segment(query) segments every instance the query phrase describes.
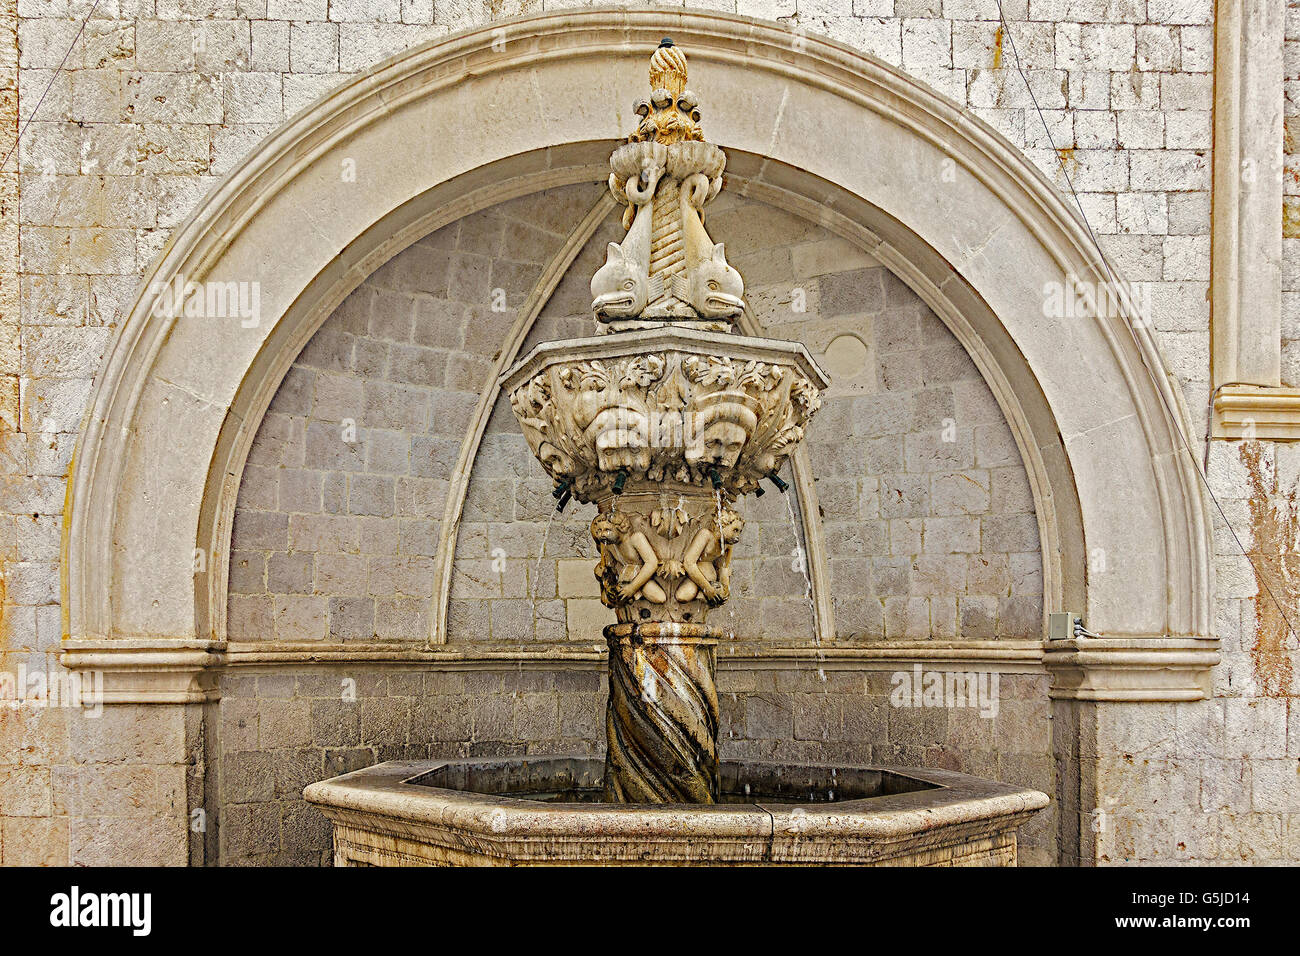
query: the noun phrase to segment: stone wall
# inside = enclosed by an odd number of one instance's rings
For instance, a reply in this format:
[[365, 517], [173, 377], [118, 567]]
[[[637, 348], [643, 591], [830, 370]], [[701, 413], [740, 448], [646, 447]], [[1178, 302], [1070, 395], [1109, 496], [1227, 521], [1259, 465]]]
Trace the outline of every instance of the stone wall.
[[1282, 384], [1300, 388], [1300, 1], [1286, 0], [1287, 9], [1283, 58], [1285, 77], [1284, 96], [1283, 249]]
[[[434, 561], [448, 482], [481, 390], [488, 387], [494, 354], [546, 261], [599, 193], [596, 185], [566, 189], [501, 205], [443, 229], [405, 250], [358, 288], [307, 344], [277, 393], [255, 439], [241, 483], [232, 540], [229, 627], [231, 640], [429, 640]], [[527, 554], [514, 547], [499, 577], [524, 580]], [[513, 527], [515, 507], [513, 485], [504, 498], [492, 496]], [[516, 456], [512, 467], [527, 472], [530, 456]]]
[[273, 670], [229, 676], [222, 687], [220, 784], [216, 796], [221, 805], [220, 860], [227, 865], [328, 865], [332, 858], [331, 831], [323, 815], [301, 799], [302, 789], [310, 783], [387, 760], [553, 753], [593, 754], [603, 731], [603, 677], [595, 671], [457, 671], [385, 668], [358, 664], [292, 672]]

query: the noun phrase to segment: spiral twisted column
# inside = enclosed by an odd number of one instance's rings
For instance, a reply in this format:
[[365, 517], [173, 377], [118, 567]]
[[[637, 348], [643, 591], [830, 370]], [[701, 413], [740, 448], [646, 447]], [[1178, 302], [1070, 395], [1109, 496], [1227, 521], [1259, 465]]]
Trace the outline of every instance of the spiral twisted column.
[[718, 703], [714, 677], [718, 632], [704, 625], [650, 622], [609, 624], [604, 631], [609, 647], [609, 692], [607, 715], [606, 800], [623, 803], [716, 803], [720, 797], [717, 747]]
[[[652, 201], [652, 233], [649, 275], [661, 275], [667, 280], [686, 271], [685, 241], [681, 205], [681, 185], [675, 178], [665, 177], [660, 183]], [[665, 286], [670, 289], [666, 281]]]

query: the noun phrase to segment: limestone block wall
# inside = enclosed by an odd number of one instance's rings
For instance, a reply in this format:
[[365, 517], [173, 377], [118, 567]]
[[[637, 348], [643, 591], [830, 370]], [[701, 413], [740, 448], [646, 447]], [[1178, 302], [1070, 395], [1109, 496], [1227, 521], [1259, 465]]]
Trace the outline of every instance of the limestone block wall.
[[[279, 389], [255, 439], [240, 488], [232, 536], [229, 631], [232, 640], [393, 640], [423, 643], [429, 639], [434, 562], [448, 481], [481, 390], [488, 386], [492, 359], [544, 263], [599, 193], [596, 185], [568, 188], [495, 207], [431, 235], [404, 251], [358, 288], [308, 343]], [[498, 575], [504, 580], [523, 579], [526, 554], [516, 548]], [[530, 456], [499, 457], [488, 446], [489, 455], [498, 466], [525, 473]], [[514, 495], [492, 497], [513, 526]]]
[[355, 665], [290, 672], [272, 670], [229, 677], [222, 687], [220, 780], [211, 797], [221, 805], [220, 860], [227, 865], [329, 865], [332, 860], [331, 832], [323, 815], [300, 798], [307, 784], [387, 760], [556, 753], [597, 754], [596, 741], [603, 737], [604, 695], [602, 675], [594, 671], [442, 671]]
[[1284, 81], [1284, 108], [1283, 237], [1282, 384], [1300, 388], [1300, 4], [1294, 0], [1286, 0], [1285, 40], [1283, 49]]
[[[709, 221], [747, 281], [747, 297], [764, 335], [801, 341], [831, 370], [833, 383], [808, 438], [834, 603], [837, 636], [844, 639], [1035, 638], [1042, 623], [1042, 583], [1037, 524], [1025, 469], [1001, 410], [962, 346], [916, 294], [870, 256], [822, 228], [763, 205], [724, 196]], [[791, 540], [782, 501], [763, 498], [762, 536], [744, 551], [755, 571], [752, 600], [736, 604], [740, 619], [771, 621], [770, 627], [807, 628], [807, 609], [785, 598], [786, 618], [774, 609], [772, 595], [800, 594], [803, 582], [789, 559], [804, 542]]]

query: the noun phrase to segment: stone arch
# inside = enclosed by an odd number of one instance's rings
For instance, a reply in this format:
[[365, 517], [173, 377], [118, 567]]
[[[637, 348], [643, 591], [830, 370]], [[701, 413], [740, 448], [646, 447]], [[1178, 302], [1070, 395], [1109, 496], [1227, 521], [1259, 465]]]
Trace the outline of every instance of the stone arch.
[[[949, 324], [989, 381], [1020, 444], [1039, 508], [1046, 609], [1084, 612], [1090, 628], [1106, 637], [1106, 667], [1176, 674], [1177, 694], [1200, 697], [1199, 670], [1211, 663], [1210, 530], [1199, 480], [1180, 442], [1188, 420], [1150, 332], [1113, 315], [1056, 324], [1042, 318], [1043, 288], [1075, 278], [1104, 284], [1105, 270], [1082, 223], [1030, 162], [984, 124], [897, 70], [843, 46], [742, 17], [711, 13], [619, 10], [546, 14], [499, 23], [409, 51], [350, 81], [264, 141], [192, 214], [154, 264], [99, 373], [69, 484], [63, 568], [70, 662], [104, 660], [104, 644], [146, 666], [188, 676], [220, 659], [230, 520], [247, 445], [287, 366], [321, 322], [361, 279], [422, 234], [478, 208], [551, 185], [602, 179], [608, 145], [629, 127], [626, 108], [640, 92], [645, 54], [667, 32], [687, 49], [711, 110], [704, 119], [711, 139], [729, 151], [732, 187], [815, 220], [873, 250]], [[176, 282], [259, 282], [262, 320], [250, 328], [235, 320], [176, 317], [157, 307], [159, 290]], [[1126, 699], [1142, 681], [1097, 682], [1076, 676], [1097, 662], [1075, 654], [1067, 679], [1095, 699]], [[202, 681], [160, 691], [162, 700], [203, 698]], [[1089, 553], [1105, 554], [1107, 571], [1088, 573]], [[1130, 466], [1123, 482], [1115, 480], [1116, 458]], [[592, 69], [608, 80], [593, 97]], [[341, 173], [355, 163], [356, 182]]]

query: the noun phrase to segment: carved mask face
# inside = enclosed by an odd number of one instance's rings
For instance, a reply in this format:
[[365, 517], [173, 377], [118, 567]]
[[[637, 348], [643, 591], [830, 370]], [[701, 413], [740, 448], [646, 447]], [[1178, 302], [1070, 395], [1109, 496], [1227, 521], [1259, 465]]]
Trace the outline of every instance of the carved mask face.
[[598, 414], [587, 429], [587, 435], [596, 449], [598, 465], [603, 472], [615, 472], [622, 468], [631, 471], [644, 471], [650, 465], [649, 420], [641, 411], [624, 406], [605, 408]]
[[696, 429], [688, 442], [685, 457], [691, 465], [712, 464], [727, 468], [734, 467], [757, 424], [756, 414], [740, 398], [723, 398], [709, 403], [692, 422]]
[[722, 420], [715, 420], [704, 427], [693, 444], [686, 452], [686, 459], [693, 464], [707, 463], [729, 468], [735, 465], [748, 438], [748, 433], [742, 426], [732, 421]]
[[571, 457], [548, 441], [543, 441], [537, 450], [537, 456], [550, 475], [557, 477], [571, 477], [574, 472], [574, 463]]

